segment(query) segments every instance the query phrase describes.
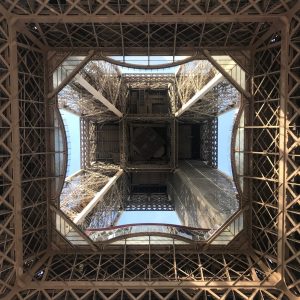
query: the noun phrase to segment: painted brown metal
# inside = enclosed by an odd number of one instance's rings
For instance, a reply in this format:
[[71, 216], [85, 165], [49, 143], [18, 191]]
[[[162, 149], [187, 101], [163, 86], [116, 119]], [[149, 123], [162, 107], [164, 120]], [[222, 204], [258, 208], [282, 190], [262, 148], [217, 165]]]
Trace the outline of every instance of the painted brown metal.
[[[1, 39], [3, 46], [0, 50], [2, 76], [0, 81], [2, 130], [0, 143], [5, 158], [1, 161], [2, 188], [1, 205], [1, 279], [0, 293], [7, 299], [34, 299], [41, 298], [90, 299], [94, 298], [111, 299], [138, 299], [148, 297], [159, 299], [176, 298], [230, 299], [234, 298], [297, 299], [300, 291], [299, 276], [299, 161], [299, 49], [298, 44], [300, 18], [298, 1], [242, 1], [238, 2], [208, 1], [198, 3], [182, 1], [179, 9], [170, 2], [159, 1], [150, 7], [143, 3], [127, 1], [121, 16], [114, 1], [98, 1], [93, 8], [90, 1], [69, 2], [61, 6], [59, 1], [40, 2], [5, 0], [0, 8]], [[44, 85], [43, 55], [25, 34], [19, 31], [14, 37], [14, 22], [18, 19], [46, 47], [80, 48], [102, 46], [96, 30], [116, 31], [114, 24], [133, 22], [122, 29], [128, 45], [124, 44], [123, 53], [151, 53], [151, 47], [158, 53], [189, 53], [197, 45], [206, 49], [212, 47], [246, 49], [263, 36], [267, 37], [253, 52], [252, 60], [254, 67], [252, 76], [253, 123], [246, 126], [252, 133], [252, 148], [247, 155], [253, 166], [245, 176], [245, 182], [251, 190], [252, 222], [250, 229], [252, 233], [252, 244], [244, 254], [235, 245], [241, 245], [242, 239], [226, 248], [211, 247], [199, 249], [176, 245], [171, 249], [167, 247], [134, 247], [129, 246], [106, 248], [95, 254], [90, 254], [88, 250], [75, 250], [57, 246], [55, 254], [50, 248], [55, 248], [55, 236], [52, 244], [48, 244], [47, 223], [52, 221], [46, 217], [47, 201], [51, 201], [45, 191], [46, 182], [51, 179], [46, 177], [45, 162], [47, 155], [44, 138], [45, 126], [43, 103], [47, 97], [38, 85]], [[270, 36], [265, 34], [279, 18], [286, 20], [286, 25]], [[110, 40], [106, 50], [119, 47], [122, 36], [117, 28], [115, 44]], [[142, 33], [137, 41], [130, 30]], [[85, 28], [90, 28], [93, 33], [84, 38]], [[191, 48], [188, 44], [197, 32], [197, 38]], [[75, 32], [79, 32], [83, 40], [76, 42]], [[142, 30], [147, 21], [151, 23], [150, 29]], [[176, 21], [177, 31], [176, 43], [173, 36]], [[241, 38], [239, 26], [246, 35]], [[64, 23], [69, 24], [62, 30], [60, 26]], [[154, 37], [148, 44], [149, 34]], [[92, 8], [96, 14], [90, 14]], [[37, 262], [43, 257], [42, 263]], [[22, 208], [22, 223], [20, 218]]]

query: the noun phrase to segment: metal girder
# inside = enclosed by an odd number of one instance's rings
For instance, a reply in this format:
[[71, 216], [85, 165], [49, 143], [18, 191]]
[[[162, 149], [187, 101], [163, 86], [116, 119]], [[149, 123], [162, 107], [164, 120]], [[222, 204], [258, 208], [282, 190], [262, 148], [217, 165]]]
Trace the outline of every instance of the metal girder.
[[[66, 298], [75, 297], [77, 293], [84, 299], [88, 299], [90, 297], [100, 298], [105, 300], [118, 299], [131, 299], [135, 300], [152, 298], [153, 299], [161, 299], [166, 300], [171, 298], [169, 297], [177, 297], [173, 299], [186, 299], [191, 300], [200, 297], [199, 299], [209, 299], [213, 298], [218, 299], [227, 299], [224, 297], [233, 297], [237, 298], [242, 297], [241, 299], [251, 299], [257, 297], [268, 299], [285, 299], [283, 294], [278, 289], [274, 288], [269, 291], [261, 288], [248, 289], [228, 288], [220, 289], [216, 288], [212, 289], [206, 289], [195, 291], [193, 289], [185, 288], [176, 288], [168, 289], [150, 288], [142, 291], [132, 289], [120, 288], [115, 290], [89, 289], [89, 291], [78, 291], [70, 289], [61, 289], [55, 292], [60, 296]], [[38, 290], [27, 290], [22, 293], [20, 292], [17, 293], [18, 298], [25, 297], [46, 297], [50, 298], [54, 293], [53, 289], [40, 291]]]
[[80, 153], [81, 169], [85, 169], [90, 166], [91, 162], [91, 156], [90, 127], [90, 123], [88, 119], [81, 116], [80, 121]]
[[202, 161], [206, 161], [208, 165], [214, 168], [218, 168], [218, 119], [217, 117], [213, 117], [203, 121], [200, 125], [201, 130], [200, 131], [200, 158]]
[[289, 24], [285, 24], [285, 25], [281, 31], [281, 46], [280, 69], [280, 88], [279, 111], [279, 148], [278, 185], [278, 208], [279, 212], [278, 217], [278, 236], [279, 240], [278, 245], [278, 260], [279, 270], [281, 274], [282, 278], [284, 278], [284, 263], [286, 252], [286, 237], [285, 233], [286, 225], [286, 207], [287, 171], [286, 166], [288, 158], [287, 129], [287, 110], [288, 88], [288, 79], [289, 35]]
[[179, 23], [195, 24], [200, 23], [207, 23], [211, 24], [216, 23], [226, 23], [239, 22], [243, 23], [252, 22], [275, 22], [279, 19], [277, 16], [265, 14], [259, 15], [182, 15], [178, 14], [170, 15], [157, 15], [153, 14], [133, 15], [121, 15], [83, 15], [78, 16], [66, 15], [46, 15], [48, 16], [40, 15], [18, 15], [17, 19], [19, 22], [30, 23], [95, 23], [111, 24], [114, 23], [120, 24], [127, 23], [170, 23], [174, 24]]
[[[72, 15], [76, 17], [81, 15], [108, 16], [130, 16], [134, 15], [150, 17], [151, 16], [175, 16], [182, 17], [196, 14], [202, 17], [207, 16], [230, 16], [238, 18], [246, 13], [246, 16], [251, 15], [263, 17], [270, 16], [275, 12], [280, 15], [287, 13], [292, 12], [296, 5], [294, 1], [279, 2], [275, 1], [265, 3], [251, 1], [239, 3], [223, 3], [218, 1], [210, 3], [203, 2], [195, 3], [185, 0], [181, 1], [180, 5], [173, 2], [165, 2], [160, 0], [153, 3], [125, 1], [121, 3], [111, 2], [100, 0], [91, 7], [90, 2], [79, 2], [74, 3], [68, 2], [62, 3], [58, 2], [40, 3], [23, 2], [22, 0], [15, 1], [7, 0], [2, 5], [2, 9], [7, 13], [22, 15], [31, 14], [45, 16], [51, 16], [60, 15], [64, 16]], [[214, 22], [218, 22], [217, 18]]]
[[[299, 188], [300, 184], [299, 181], [300, 149], [299, 128], [300, 116], [299, 93], [300, 84], [299, 77], [299, 60], [300, 50], [296, 43], [299, 39], [300, 30], [299, 26], [300, 20], [300, 11], [299, 3], [297, 3], [298, 10], [288, 21], [290, 27], [288, 41], [283, 42], [284, 47], [286, 47], [286, 42], [288, 42], [288, 67], [286, 71], [288, 72], [288, 85], [283, 87], [283, 92], [282, 97], [287, 96], [286, 119], [286, 128], [287, 132], [285, 149], [280, 149], [287, 152], [285, 153], [286, 161], [286, 169], [285, 186], [286, 190], [284, 200], [284, 214], [285, 220], [283, 224], [284, 231], [285, 255], [283, 256], [285, 273], [284, 278], [288, 288], [294, 295], [299, 295], [300, 290], [300, 286], [297, 273], [300, 267], [299, 257], [300, 257], [299, 245], [294, 238], [300, 234], [299, 219], [299, 205], [300, 201], [299, 196], [300, 193]], [[285, 88], [288, 88], [288, 93], [286, 94]], [[282, 49], [286, 53], [286, 48]]]
[[26, 27], [19, 24], [16, 24], [15, 26], [17, 29], [17, 31], [22, 33], [28, 37], [40, 50], [47, 51], [47, 49], [44, 43], [42, 42], [31, 33]]
[[61, 210], [58, 209], [53, 206], [50, 206], [50, 210], [51, 210], [55, 225], [55, 229], [67, 240], [71, 243], [75, 238], [79, 245], [89, 245], [90, 247], [93, 251], [97, 251], [97, 248], [94, 243], [90, 240], [88, 236], [83, 233], [76, 225], [77, 224], [73, 222], [66, 217]]
[[79, 224], [83, 222], [85, 218], [97, 204], [100, 200], [101, 201], [106, 194], [116, 182], [123, 173], [124, 172], [121, 168], [114, 176], [110, 178], [106, 185], [100, 190], [88, 204], [75, 218], [73, 221], [75, 224]]
[[17, 40], [17, 35], [15, 26], [13, 24], [9, 24], [10, 31], [9, 32], [10, 72], [11, 95], [10, 96], [12, 125], [12, 153], [13, 161], [12, 165], [13, 187], [14, 214], [15, 218], [15, 253], [16, 258], [15, 270], [18, 279], [23, 273], [23, 246], [22, 237], [23, 233], [22, 228], [22, 202], [21, 179], [20, 146], [19, 111], [18, 92], [19, 94], [18, 83], [18, 63]]
[[[72, 65], [72, 67], [71, 71], [67, 72], [66, 76], [63, 79], [56, 88], [55, 88], [48, 94], [48, 98], [50, 99], [57, 95], [76, 75], [79, 76], [78, 73], [91, 59], [94, 54], [94, 52], [92, 49], [88, 54], [80, 63], [75, 66], [75, 69]], [[67, 60], [63, 61], [57, 69], [60, 67], [64, 68], [63, 64], [68, 60], [66, 59]], [[53, 74], [55, 72], [54, 70]]]
[[122, 112], [121, 112], [109, 101], [98, 91], [85, 80], [82, 76], [78, 75], [76, 75], [75, 78], [76, 82], [77, 82], [85, 88], [88, 92], [92, 94], [94, 98], [98, 100], [116, 115], [119, 117], [121, 117], [123, 116]]
[[[66, 282], [60, 281], [48, 281], [43, 283], [43, 289], [66, 289], [82, 289], [80, 288], [89, 289], [89, 288], [94, 289], [100, 288], [103, 289], [113, 289], [121, 287], [125, 289], [139, 289], [141, 288], [146, 290], [151, 289], [167, 289], [179, 287], [183, 289], [187, 289], [190, 288], [194, 289], [209, 288], [223, 288], [233, 287], [237, 289], [242, 288], [252, 288], [269, 289], [275, 286], [273, 281], [261, 283], [260, 281], [255, 282], [255, 281], [229, 281], [224, 282], [210, 281], [154, 281], [149, 282], [145, 281], [107, 281], [101, 282], [97, 281], [93, 282], [73, 281]], [[32, 289], [39, 289], [40, 284], [36, 282], [32, 282], [28, 284], [27, 288]]]
[[204, 86], [197, 92], [196, 93], [192, 98], [182, 105], [182, 107], [175, 113], [175, 117], [180, 117], [183, 113], [191, 108], [196, 102], [200, 100], [219, 83], [224, 79], [223, 75], [220, 73], [218, 73]]
[[124, 204], [124, 210], [127, 211], [175, 211], [174, 204], [171, 200], [166, 193], [132, 193], [126, 200]]
[[232, 74], [230, 74], [230, 71], [225, 69], [210, 55], [209, 51], [205, 50], [203, 52], [212, 65], [230, 82], [237, 90], [247, 98], [250, 98], [251, 96], [249, 92], [242, 87], [240, 83], [236, 80], [236, 76], [232, 76]]
[[83, 173], [84, 171], [85, 170], [81, 169], [77, 171], [71, 175], [65, 178], [65, 182], [71, 181], [73, 178]]

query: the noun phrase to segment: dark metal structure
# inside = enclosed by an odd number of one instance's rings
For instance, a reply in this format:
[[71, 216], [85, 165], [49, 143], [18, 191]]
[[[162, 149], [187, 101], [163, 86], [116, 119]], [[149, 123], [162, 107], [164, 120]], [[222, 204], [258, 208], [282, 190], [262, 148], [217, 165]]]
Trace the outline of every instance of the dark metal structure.
[[[0, 112], [1, 116], [0, 145], [1, 152], [0, 243], [0, 294], [3, 299], [299, 299], [300, 291], [299, 163], [300, 77], [300, 4], [298, 0], [172, 1], [37, 0], [2, 0], [0, 6]], [[149, 239], [148, 244], [132, 245], [130, 239], [118, 244], [94, 243], [88, 238], [58, 210], [58, 198], [63, 185], [66, 167], [66, 138], [56, 102], [56, 94], [94, 57], [106, 57], [112, 55], [183, 55], [209, 59], [233, 85], [237, 84], [213, 57], [217, 55], [230, 55], [246, 72], [246, 89], [239, 88], [243, 98], [233, 140], [232, 159], [234, 167], [234, 176], [240, 196], [241, 210], [218, 229], [214, 238], [198, 243], [179, 243], [171, 237], [172, 244], [167, 246]], [[82, 119], [82, 148], [92, 147], [92, 141], [87, 142], [96, 126]], [[217, 244], [217, 238], [229, 232], [241, 219], [244, 215], [244, 229], [234, 234], [226, 245]], [[68, 226], [82, 244], [75, 246], [58, 231]], [[82, 155], [82, 165], [88, 164], [91, 151], [87, 150]]]

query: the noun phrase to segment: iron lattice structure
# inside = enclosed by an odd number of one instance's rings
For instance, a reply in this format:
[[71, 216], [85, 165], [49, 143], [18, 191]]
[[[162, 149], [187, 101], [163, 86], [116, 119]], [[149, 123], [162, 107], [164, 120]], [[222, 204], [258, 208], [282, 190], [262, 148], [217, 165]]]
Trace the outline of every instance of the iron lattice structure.
[[[8, 299], [231, 299], [298, 299], [300, 291], [299, 212], [299, 122], [300, 118], [299, 101], [299, 67], [300, 1], [223, 1], [219, 0], [197, 1], [45, 1], [3, 0], [0, 7], [0, 29], [1, 157], [1, 248], [0, 287], [1, 297]], [[53, 220], [49, 205], [58, 206], [57, 199], [63, 184], [66, 166], [66, 148], [64, 135], [55, 100], [58, 89], [52, 87], [52, 74], [68, 55], [87, 55], [78, 68], [87, 63], [93, 54], [92, 49], [106, 55], [138, 55], [192, 55], [197, 51], [204, 49], [216, 54], [228, 53], [241, 64], [251, 79], [250, 98], [244, 100], [245, 126], [240, 126], [246, 134], [244, 171], [234, 173], [236, 180], [245, 180], [240, 207], [248, 212], [246, 227], [227, 247], [221, 247], [208, 244], [201, 246], [177, 245], [162, 247], [153, 245], [134, 247], [129, 245], [73, 248], [51, 227]], [[54, 132], [61, 135], [63, 143], [56, 145], [53, 140]], [[62, 81], [60, 88], [68, 82]]]
[[201, 157], [203, 161], [207, 161], [208, 165], [213, 166], [211, 167], [217, 168], [217, 140], [218, 134], [217, 136], [218, 124], [217, 126], [218, 121], [217, 117], [215, 117], [207, 120], [201, 124], [201, 137], [200, 142], [201, 148]]

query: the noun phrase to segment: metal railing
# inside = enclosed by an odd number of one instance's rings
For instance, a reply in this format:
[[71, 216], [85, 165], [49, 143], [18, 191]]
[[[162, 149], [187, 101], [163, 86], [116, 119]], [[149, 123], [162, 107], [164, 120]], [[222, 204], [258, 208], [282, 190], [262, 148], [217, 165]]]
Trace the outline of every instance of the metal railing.
[[111, 227], [107, 228], [87, 228], [85, 232], [93, 242], [101, 242], [114, 240], [119, 239], [130, 236], [147, 235], [168, 235], [172, 236], [193, 241], [204, 241], [209, 238], [208, 231], [209, 233], [209, 229], [196, 228], [170, 224], [144, 223], [140, 224], [129, 224], [118, 226]]

